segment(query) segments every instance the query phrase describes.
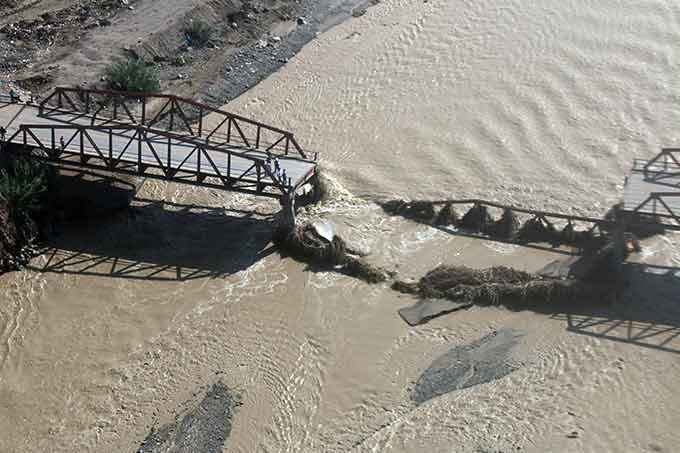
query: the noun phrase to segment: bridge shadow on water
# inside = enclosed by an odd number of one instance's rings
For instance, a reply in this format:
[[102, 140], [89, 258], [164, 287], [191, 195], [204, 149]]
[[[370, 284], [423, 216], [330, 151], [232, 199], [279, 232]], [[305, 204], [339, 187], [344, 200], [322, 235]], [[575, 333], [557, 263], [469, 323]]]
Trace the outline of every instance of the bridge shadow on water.
[[[596, 304], [583, 302], [555, 307], [550, 312], [552, 318], [564, 321], [567, 331], [600, 339], [620, 342], [662, 351], [680, 354], [680, 268], [632, 263], [627, 263], [623, 266], [626, 273], [626, 285], [616, 299], [609, 304]], [[548, 312], [543, 309], [536, 309], [540, 312]]]
[[28, 268], [38, 272], [94, 276], [156, 281], [185, 281], [193, 279], [222, 277], [244, 270], [276, 250], [270, 243], [272, 232], [272, 217], [254, 212], [230, 211], [220, 208], [137, 199], [130, 209], [105, 218], [68, 224], [63, 227], [63, 231], [47, 242], [47, 251], [41, 256], [32, 260]]

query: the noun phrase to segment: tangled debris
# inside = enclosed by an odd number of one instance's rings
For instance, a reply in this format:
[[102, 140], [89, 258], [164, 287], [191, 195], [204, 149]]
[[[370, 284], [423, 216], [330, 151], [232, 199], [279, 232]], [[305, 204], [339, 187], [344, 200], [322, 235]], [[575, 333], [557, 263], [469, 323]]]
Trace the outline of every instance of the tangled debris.
[[511, 284], [527, 283], [533, 279], [532, 275], [503, 266], [495, 267], [483, 270], [476, 270], [463, 266], [451, 266], [441, 265], [430, 271], [416, 283], [397, 281], [392, 285], [393, 289], [406, 293], [416, 294], [425, 298], [446, 298], [450, 290], [460, 285], [475, 286], [491, 283], [501, 282]]
[[429, 272], [416, 283], [397, 281], [393, 283], [392, 288], [403, 293], [414, 294], [421, 298], [442, 298], [457, 302], [465, 302], [480, 305], [503, 305], [509, 308], [523, 309], [538, 303], [545, 304], [570, 300], [581, 297], [591, 297], [596, 294], [601, 295], [608, 291], [608, 286], [593, 284], [586, 281], [573, 279], [567, 280], [546, 278], [501, 266], [480, 270], [471, 269], [464, 266], [439, 266]]
[[[502, 240], [521, 244], [538, 243], [546, 243], [554, 247], [564, 245], [576, 247], [582, 251], [594, 251], [603, 246], [611, 235], [610, 226], [618, 221], [625, 225], [633, 243], [638, 239], [664, 233], [664, 228], [656, 217], [640, 214], [624, 213], [616, 206], [611, 209], [601, 221], [593, 220], [593, 227], [586, 230], [577, 229], [571, 219], [567, 219], [565, 225], [560, 229], [548, 219], [549, 214], [528, 214], [522, 209], [524, 220], [523, 224], [515, 209], [480, 200], [454, 201], [407, 201], [398, 199], [387, 201], [381, 205], [384, 211], [391, 215], [397, 215], [426, 224], [438, 226], [454, 226], [473, 233], [478, 233]], [[460, 218], [454, 208], [455, 204], [472, 204], [471, 208]], [[502, 210], [501, 216], [496, 220], [490, 211], [489, 205], [496, 210]]]
[[363, 280], [369, 283], [377, 283], [385, 281], [389, 275], [387, 271], [368, 263], [348, 246], [341, 237], [334, 235], [331, 241], [320, 235], [316, 228], [310, 223], [301, 226], [297, 226], [291, 230], [281, 229], [276, 231], [273, 240], [279, 249], [286, 252], [295, 257], [312, 265], [330, 269], [335, 269], [346, 274]]
[[569, 279], [551, 278], [525, 272], [502, 266], [479, 270], [461, 266], [449, 266], [441, 265], [430, 271], [417, 282], [395, 281], [392, 285], [393, 289], [402, 293], [413, 294], [422, 299], [445, 299], [458, 303], [465, 303], [481, 305], [503, 305], [509, 308], [522, 309], [532, 306], [584, 299], [604, 300], [610, 295], [616, 293], [616, 287], [621, 285], [619, 264], [613, 244], [609, 243], [596, 252], [585, 256], [573, 264], [574, 271]]
[[394, 215], [399, 215], [406, 218], [427, 223], [433, 223], [435, 216], [434, 204], [426, 201], [414, 201], [408, 202], [404, 200], [390, 200], [382, 205], [383, 210], [389, 214]]
[[562, 243], [562, 238], [559, 232], [551, 222], [547, 221], [544, 217], [536, 216], [525, 222], [520, 229], [518, 233], [517, 238], [520, 243], [529, 243], [531, 242], [546, 243], [556, 246]]
[[459, 226], [468, 230], [483, 233], [489, 230], [489, 228], [494, 222], [488, 211], [487, 207], [481, 204], [474, 204], [466, 214], [462, 218]]
[[457, 225], [459, 222], [458, 216], [453, 206], [450, 202], [444, 205], [438, 214], [434, 224], [441, 226]]

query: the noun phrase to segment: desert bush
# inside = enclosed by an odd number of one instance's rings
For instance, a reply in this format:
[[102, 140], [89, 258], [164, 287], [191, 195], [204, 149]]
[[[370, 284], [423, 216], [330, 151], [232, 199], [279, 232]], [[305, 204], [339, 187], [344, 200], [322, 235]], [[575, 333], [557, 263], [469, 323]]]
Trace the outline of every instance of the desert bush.
[[22, 245], [31, 242], [37, 234], [35, 219], [36, 214], [43, 209], [43, 194], [47, 191], [48, 177], [48, 168], [43, 164], [20, 159], [13, 162], [9, 169], [0, 170], [0, 197], [7, 207], [9, 220], [13, 223], [16, 230], [18, 244]]
[[156, 92], [160, 90], [160, 83], [157, 69], [153, 66], [148, 65], [144, 60], [137, 58], [130, 58], [126, 60], [118, 60], [113, 62], [106, 70], [106, 74], [110, 88], [114, 90], [134, 92]]
[[193, 20], [185, 26], [184, 31], [186, 37], [189, 45], [196, 46], [205, 46], [210, 42], [214, 34], [214, 27], [206, 22], [201, 20]]

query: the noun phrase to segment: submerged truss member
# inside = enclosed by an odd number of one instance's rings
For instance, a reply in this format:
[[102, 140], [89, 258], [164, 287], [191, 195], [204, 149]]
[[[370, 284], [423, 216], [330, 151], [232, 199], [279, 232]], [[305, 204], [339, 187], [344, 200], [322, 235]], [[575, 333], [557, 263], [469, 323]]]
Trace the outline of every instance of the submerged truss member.
[[4, 142], [5, 141], [6, 131], [5, 127], [1, 126], [0, 127], [0, 141]]

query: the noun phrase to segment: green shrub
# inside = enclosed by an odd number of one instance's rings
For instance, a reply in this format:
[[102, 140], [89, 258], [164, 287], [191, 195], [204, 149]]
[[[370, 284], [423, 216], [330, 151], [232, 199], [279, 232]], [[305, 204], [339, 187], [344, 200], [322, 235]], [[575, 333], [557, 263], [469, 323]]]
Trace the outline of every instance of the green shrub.
[[0, 170], [0, 198], [6, 203], [10, 217], [15, 225], [19, 242], [24, 244], [29, 242], [37, 235], [35, 216], [44, 209], [44, 194], [47, 190], [49, 171], [46, 165], [22, 159], [15, 160], [10, 168]]
[[186, 37], [189, 45], [196, 46], [203, 46], [208, 44], [211, 40], [214, 34], [214, 27], [202, 20], [193, 20], [185, 26], [184, 31]]
[[109, 87], [114, 90], [136, 92], [156, 92], [160, 90], [159, 76], [157, 70], [154, 66], [148, 66], [144, 60], [137, 58], [130, 58], [127, 60], [119, 60], [115, 61], [107, 68], [106, 73], [108, 79]]

